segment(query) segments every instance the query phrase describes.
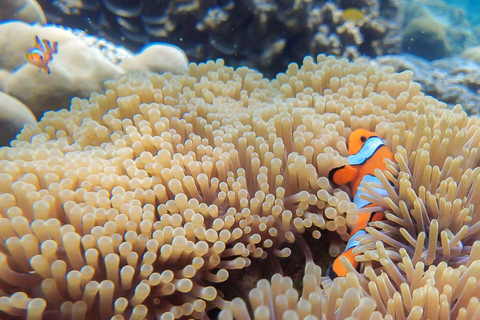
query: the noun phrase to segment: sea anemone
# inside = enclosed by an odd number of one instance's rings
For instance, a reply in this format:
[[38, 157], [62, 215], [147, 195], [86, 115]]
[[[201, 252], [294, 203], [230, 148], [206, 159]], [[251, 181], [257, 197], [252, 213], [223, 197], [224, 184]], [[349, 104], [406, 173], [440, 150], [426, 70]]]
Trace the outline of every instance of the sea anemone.
[[[232, 271], [250, 266], [253, 259], [290, 256], [291, 251], [285, 244], [300, 243], [307, 257], [302, 299], [297, 299], [288, 279], [275, 275], [270, 288], [286, 282], [279, 292], [289, 304], [283, 316], [309, 302], [318, 318], [321, 313], [341, 320], [349, 316], [377, 319], [403, 315], [415, 318], [436, 314], [419, 302], [439, 303], [441, 315], [470, 315], [479, 303], [474, 283], [478, 274], [476, 235], [477, 168], [478, 120], [468, 117], [459, 105], [449, 111], [444, 103], [420, 93], [420, 85], [411, 81], [412, 72], [393, 73], [391, 68], [380, 68], [319, 55], [316, 60], [308, 56], [301, 67], [292, 63], [285, 73], [270, 81], [251, 69], [225, 67], [222, 60], [190, 65], [185, 75], [129, 73], [105, 84], [107, 89], [103, 94], [91, 93], [89, 100], [74, 98], [70, 109], [47, 113], [37, 125], [26, 125], [11, 146], [0, 149], [0, 260], [1, 311], [13, 317], [33, 319], [62, 317], [80, 319], [87, 317], [145, 319], [199, 318], [213, 306], [224, 310], [221, 316], [243, 319], [233, 306], [241, 300], [226, 301], [217, 284], [226, 281]], [[346, 188], [332, 188], [327, 177], [330, 170], [347, 162], [346, 138], [358, 127], [377, 132], [394, 152], [399, 166], [389, 164], [389, 170], [376, 176], [394, 175], [398, 190], [388, 200], [377, 196], [370, 185], [362, 186], [387, 214], [387, 221], [375, 224], [378, 230], [370, 229], [359, 250], [364, 271], [351, 270], [347, 277], [334, 280], [321, 279], [320, 267], [314, 265], [303, 237], [311, 236], [334, 255], [341, 252], [343, 244], [330, 238], [348, 240], [348, 229], [359, 215]], [[253, 294], [252, 310], [271, 308], [272, 301], [254, 299], [270, 290], [264, 280]], [[421, 239], [428, 235], [428, 248], [423, 249]], [[473, 249], [471, 257], [465, 256], [469, 245]], [[465, 286], [472, 298], [461, 293]], [[321, 310], [313, 302], [322, 300]], [[437, 215], [449, 211], [446, 219]], [[253, 317], [263, 319], [263, 311]], [[431, 235], [437, 231], [440, 242]]]

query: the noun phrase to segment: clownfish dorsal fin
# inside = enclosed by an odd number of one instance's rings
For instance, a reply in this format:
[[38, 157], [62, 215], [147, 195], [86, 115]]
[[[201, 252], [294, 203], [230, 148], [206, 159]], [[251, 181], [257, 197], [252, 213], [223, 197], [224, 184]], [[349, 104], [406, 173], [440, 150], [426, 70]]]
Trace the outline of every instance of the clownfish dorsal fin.
[[46, 51], [45, 47], [43, 43], [38, 36], [39, 35], [35, 36], [35, 43], [34, 48], [36, 48], [42, 51], [43, 52], [44, 52]]
[[45, 49], [45, 51], [47, 51], [51, 50], [51, 44], [49, 40], [43, 39], [42, 42]]
[[58, 51], [58, 42], [56, 41], [52, 43], [52, 51], [53, 53], [57, 53]]
[[352, 181], [357, 177], [358, 173], [358, 169], [354, 168], [355, 167], [348, 165], [332, 169], [329, 174], [329, 180], [336, 184], [337, 185], [344, 185]]

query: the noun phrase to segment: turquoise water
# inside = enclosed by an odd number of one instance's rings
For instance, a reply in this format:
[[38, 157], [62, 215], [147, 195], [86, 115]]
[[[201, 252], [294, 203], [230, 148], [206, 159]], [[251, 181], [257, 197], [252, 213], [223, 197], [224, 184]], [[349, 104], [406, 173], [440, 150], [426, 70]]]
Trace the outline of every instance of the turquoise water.
[[454, 1], [443, 1], [446, 3], [455, 6], [464, 10], [469, 21], [474, 25], [479, 25], [480, 23], [480, 2], [475, 0], [456, 0]]

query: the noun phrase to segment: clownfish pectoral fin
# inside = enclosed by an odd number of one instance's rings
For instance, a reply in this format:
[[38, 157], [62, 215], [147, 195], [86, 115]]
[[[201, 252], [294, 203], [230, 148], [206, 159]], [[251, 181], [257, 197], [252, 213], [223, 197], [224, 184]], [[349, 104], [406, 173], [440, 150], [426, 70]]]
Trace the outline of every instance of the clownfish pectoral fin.
[[50, 74], [50, 68], [45, 64], [41, 69], [42, 71], [42, 69], [48, 74]]
[[44, 58], [43, 54], [39, 49], [35, 48], [31, 48], [28, 53], [25, 54], [25, 58], [26, 57], [28, 62], [34, 65], [39, 67], [43, 65], [44, 63]]
[[353, 249], [355, 248], [349, 248], [351, 249], [347, 250], [338, 256], [333, 263], [329, 268], [327, 272], [328, 277], [333, 280], [337, 277], [343, 277], [347, 275], [347, 271], [343, 265], [341, 264], [340, 260], [342, 256], [346, 258], [347, 258], [350, 263], [355, 269], [357, 268], [359, 263], [355, 260], [355, 256], [353, 253]]
[[40, 58], [40, 57], [37, 53], [33, 53], [29, 52], [30, 53], [26, 53], [25, 56], [27, 59], [27, 61], [33, 64], [35, 64]]
[[357, 177], [358, 173], [358, 169], [355, 168], [349, 165], [344, 166], [332, 169], [329, 173], [329, 180], [336, 184], [337, 185], [344, 185], [352, 181]]

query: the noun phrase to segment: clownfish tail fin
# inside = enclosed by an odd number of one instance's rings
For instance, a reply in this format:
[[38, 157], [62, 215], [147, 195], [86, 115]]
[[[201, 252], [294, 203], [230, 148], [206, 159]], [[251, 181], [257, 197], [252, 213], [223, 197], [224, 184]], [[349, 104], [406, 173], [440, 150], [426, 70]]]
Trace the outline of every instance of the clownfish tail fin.
[[333, 182], [337, 186], [346, 184], [352, 181], [356, 178], [358, 174], [358, 170], [352, 166], [348, 165], [347, 165], [332, 169], [329, 173], [329, 180]]
[[341, 276], [346, 276], [347, 271], [341, 262], [342, 257], [345, 257], [348, 261], [355, 269], [358, 267], [359, 263], [355, 258], [356, 256], [353, 251], [360, 243], [355, 239], [359, 236], [362, 236], [366, 234], [365, 230], [361, 229], [352, 234], [347, 244], [345, 251], [337, 257], [334, 261], [332, 265], [327, 273], [332, 280], [336, 277]]
[[343, 277], [347, 275], [347, 271], [340, 261], [342, 257], [345, 257], [349, 262], [355, 269], [358, 267], [359, 263], [355, 259], [356, 254], [355, 256], [353, 253], [353, 249], [355, 248], [351, 248], [345, 251], [336, 258], [333, 263], [329, 268], [327, 272], [328, 277], [333, 280], [337, 277]]

